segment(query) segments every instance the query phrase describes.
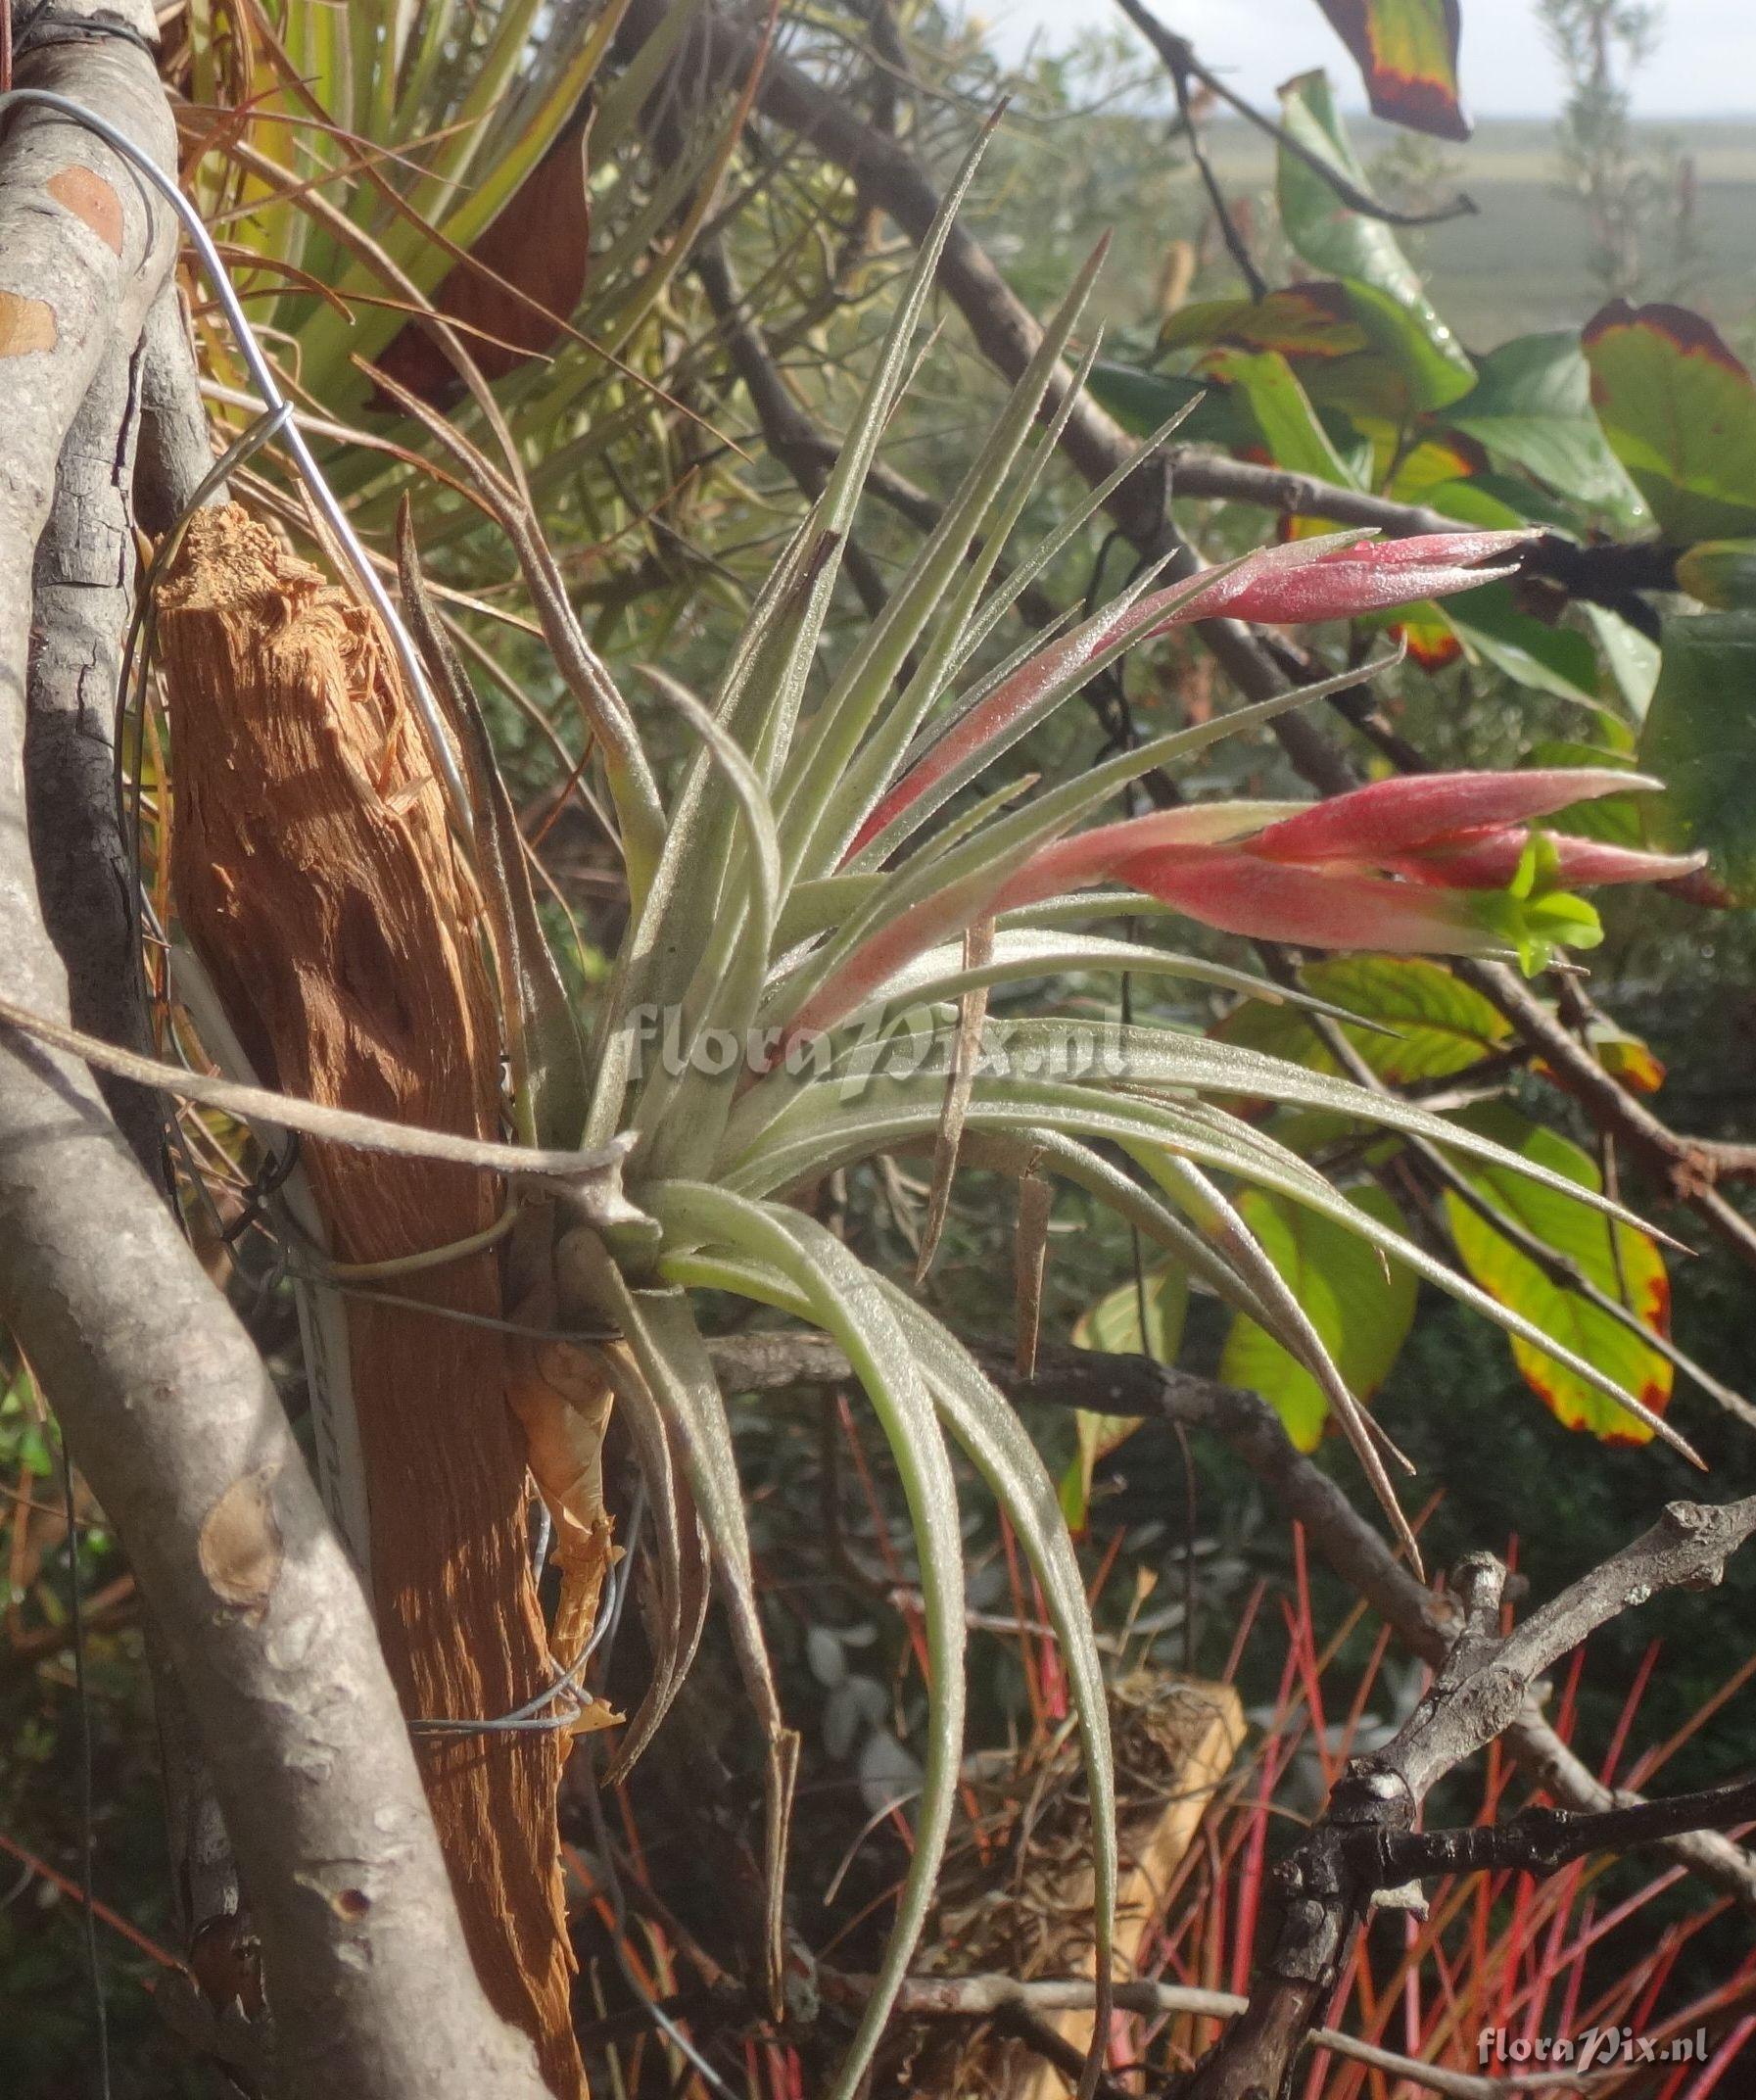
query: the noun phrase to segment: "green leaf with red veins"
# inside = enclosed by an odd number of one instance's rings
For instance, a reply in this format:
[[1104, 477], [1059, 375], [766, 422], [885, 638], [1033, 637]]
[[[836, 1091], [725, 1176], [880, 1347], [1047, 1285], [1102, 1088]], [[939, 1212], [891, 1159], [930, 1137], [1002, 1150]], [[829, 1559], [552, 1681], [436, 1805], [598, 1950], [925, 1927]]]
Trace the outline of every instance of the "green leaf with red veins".
[[[1501, 1305], [1515, 1311], [1662, 1413], [1670, 1397], [1674, 1373], [1670, 1361], [1590, 1304], [1544, 1276], [1538, 1265], [1454, 1194], [1445, 1193], [1448, 1225], [1469, 1274]], [[1477, 1192], [1569, 1261], [1657, 1334], [1669, 1333], [1670, 1285], [1661, 1252], [1650, 1236], [1498, 1167], [1470, 1163], [1463, 1170]], [[1646, 1443], [1653, 1433], [1529, 1341], [1513, 1336], [1509, 1344], [1521, 1374], [1562, 1422], [1612, 1442]], [[1468, 1113], [1469, 1124], [1523, 1157], [1594, 1191], [1602, 1186], [1596, 1166], [1573, 1143], [1500, 1104]]]
[[1665, 537], [1679, 542], [1741, 538], [1756, 533], [1756, 382], [1706, 318], [1681, 307], [1659, 304], [1635, 308], [1620, 299], [1603, 308], [1583, 331], [1592, 405], [1608, 442], [1647, 501]]
[[[1415, 1276], [1400, 1264], [1384, 1262], [1376, 1249], [1336, 1221], [1263, 1191], [1247, 1191], [1237, 1202], [1245, 1220], [1296, 1295], [1356, 1399], [1367, 1402], [1387, 1377], [1412, 1324], [1417, 1289]], [[1252, 1320], [1236, 1316], [1222, 1352], [1218, 1374], [1225, 1381], [1258, 1391], [1274, 1405], [1296, 1446], [1306, 1452], [1318, 1447], [1329, 1413], [1329, 1405], [1310, 1372]], [[1395, 1228], [1400, 1221], [1390, 1199], [1372, 1187], [1348, 1192], [1353, 1205]]]

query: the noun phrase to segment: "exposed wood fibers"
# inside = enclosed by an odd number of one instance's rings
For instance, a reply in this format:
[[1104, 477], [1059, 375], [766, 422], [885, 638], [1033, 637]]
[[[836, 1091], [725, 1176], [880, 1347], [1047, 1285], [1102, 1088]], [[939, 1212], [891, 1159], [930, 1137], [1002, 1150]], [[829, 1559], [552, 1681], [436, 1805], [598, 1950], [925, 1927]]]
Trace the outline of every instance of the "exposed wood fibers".
[[[160, 634], [169, 689], [174, 799], [172, 868], [177, 913], [263, 1083], [340, 1106], [485, 1138], [498, 1135], [498, 1036], [474, 890], [449, 840], [442, 798], [386, 641], [357, 603], [233, 504], [196, 514], [159, 595]], [[352, 1301], [348, 1325], [373, 1534], [371, 1585], [388, 1663], [409, 1715], [473, 1718], [502, 1714], [534, 1695], [548, 1678], [547, 1646], [528, 1564], [523, 1438], [508, 1407], [504, 1338], [485, 1328]], [[549, 1733], [421, 1739], [422, 1768], [473, 1957], [493, 2004], [537, 2038], [546, 2076], [559, 2095], [585, 2093], [568, 2009], [570, 1970], [554, 1809], [562, 1742]], [[429, 1250], [481, 1231], [497, 1218], [504, 1192], [492, 1177], [461, 1169], [310, 1143], [305, 1153], [338, 1259], [363, 1263]], [[503, 1310], [498, 1258], [491, 1252], [400, 1278], [399, 1293], [498, 1318]]]

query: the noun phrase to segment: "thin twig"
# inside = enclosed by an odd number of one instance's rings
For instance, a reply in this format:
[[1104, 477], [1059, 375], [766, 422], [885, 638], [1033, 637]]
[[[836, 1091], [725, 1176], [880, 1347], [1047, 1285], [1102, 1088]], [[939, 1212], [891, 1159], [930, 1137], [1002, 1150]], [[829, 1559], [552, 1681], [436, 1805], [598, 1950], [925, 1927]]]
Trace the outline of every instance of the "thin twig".
[[[1020, 1981], [1005, 1975], [979, 1975], [958, 1978], [917, 1978], [905, 1982], [897, 2002], [898, 2014], [925, 2019], [1000, 2019], [1011, 2011], [1035, 2018], [1062, 2012], [1090, 2011], [1095, 2003], [1095, 1986], [1089, 1979]], [[1511, 2100], [1514, 2095], [1594, 2090], [1598, 2081], [1590, 2074], [1549, 2073], [1487, 2078], [1420, 2062], [1325, 2026], [1311, 2030], [1305, 2044], [1391, 2074], [1449, 2100]], [[1115, 2010], [1147, 2018], [1181, 2015], [1233, 2021], [1250, 2002], [1240, 1994], [1142, 1980], [1119, 1981], [1114, 1986]], [[856, 1987], [860, 1979], [848, 1978], [835, 1981]]]
[[[1173, 1421], [1219, 1437], [1249, 1468], [1286, 1516], [1300, 1523], [1333, 1569], [1389, 1623], [1411, 1652], [1435, 1666], [1444, 1659], [1457, 1627], [1456, 1605], [1414, 1581], [1382, 1537], [1360, 1515], [1331, 1477], [1293, 1445], [1277, 1412], [1262, 1396], [1136, 1355], [1099, 1353], [1044, 1344], [1034, 1379], [1017, 1377], [1009, 1345], [975, 1339], [967, 1345], [1008, 1398], [1099, 1413]], [[807, 1331], [756, 1331], [716, 1340], [709, 1346], [720, 1381], [727, 1392], [770, 1392], [833, 1384], [851, 1376], [844, 1354], [827, 1337]], [[1575, 1809], [1595, 1810], [1635, 1803], [1639, 1795], [1611, 1791], [1587, 1768], [1530, 1700], [1505, 1730], [1504, 1742], [1533, 1782]], [[1756, 1916], [1756, 1856], [1715, 1832], [1697, 1832], [1661, 1840], [1666, 1853]]]
[[1450, 204], [1426, 212], [1408, 212], [1390, 207], [1360, 188], [1321, 156], [1252, 106], [1220, 77], [1200, 63], [1189, 41], [1165, 28], [1138, 0], [1117, 0], [1118, 6], [1148, 41], [1175, 79], [1192, 77], [1322, 178], [1349, 209], [1361, 215], [1402, 228], [1419, 228], [1477, 214], [1478, 208], [1471, 197], [1460, 193]]
[[1261, 302], [1270, 291], [1229, 208], [1205, 146], [1189, 90], [1193, 59], [1193, 48], [1177, 40], [1176, 47], [1163, 53], [1172, 83], [1184, 132], [1227, 249], [1247, 286], [1253, 302]]

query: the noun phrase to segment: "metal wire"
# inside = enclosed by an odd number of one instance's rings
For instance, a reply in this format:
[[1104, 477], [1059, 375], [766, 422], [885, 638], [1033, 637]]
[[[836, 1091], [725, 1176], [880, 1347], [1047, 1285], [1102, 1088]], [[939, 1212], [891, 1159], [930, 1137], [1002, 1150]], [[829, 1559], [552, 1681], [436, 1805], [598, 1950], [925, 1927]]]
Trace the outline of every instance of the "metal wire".
[[[157, 578], [179, 545], [190, 519], [236, 467], [266, 444], [292, 415], [290, 403], [265, 408], [214, 461], [158, 546], [141, 579], [126, 638], [113, 722], [113, 790], [128, 865], [129, 893], [134, 914], [168, 952], [168, 939], [145, 894], [143, 835], [144, 758]], [[205, 1188], [189, 1151], [174, 1104], [166, 1104], [165, 1119], [190, 1180]], [[132, 943], [131, 958], [143, 1014], [154, 1005], [141, 941]], [[135, 726], [132, 769], [126, 765], [127, 726], [131, 703]]]
[[13, 107], [44, 107], [95, 133], [165, 198], [199, 256], [251, 377], [268, 411], [281, 412], [287, 449], [314, 503], [342, 549], [365, 597], [384, 624], [421, 719], [430, 752], [443, 783], [453, 822], [464, 841], [474, 841], [474, 825], [470, 804], [441, 712], [412, 641], [368, 555], [324, 476], [257, 340], [216, 249], [196, 209], [182, 193], [175, 179], [121, 131], [74, 100], [46, 89], [13, 87], [0, 94], [0, 118]]
[[[551, 1686], [506, 1715], [492, 1719], [449, 1718], [415, 1718], [407, 1723], [411, 1735], [477, 1735], [552, 1732], [572, 1726], [577, 1713], [577, 1693], [587, 1668], [608, 1632], [619, 1621], [621, 1597], [631, 1578], [635, 1550], [645, 1507], [644, 1481], [638, 1483], [629, 1517], [627, 1546], [617, 1566], [611, 1570], [593, 1633], [575, 1660]], [[564, 1697], [575, 1702], [571, 1710], [544, 1715], [544, 1708]]]
[[[410, 635], [316, 460], [258, 342], [207, 228], [172, 177], [113, 124], [68, 97], [43, 89], [11, 87], [0, 93], [0, 118], [13, 107], [46, 108], [93, 132], [164, 197], [195, 249], [263, 406], [262, 412], [211, 468], [147, 570], [124, 656], [116, 742], [119, 806], [122, 807], [135, 895], [142, 908], [142, 771], [153, 584], [193, 514], [239, 464], [279, 434], [318, 512], [346, 556], [365, 598], [382, 621], [415, 704], [454, 827], [467, 845], [474, 841], [473, 813], [444, 720]], [[599, 1644], [618, 1618], [645, 1502], [642, 1483], [631, 1510], [628, 1550], [606, 1584], [605, 1607], [584, 1650], [554, 1684], [507, 1715], [490, 1719], [414, 1719], [410, 1733], [432, 1735], [546, 1732], [570, 1726], [575, 1713], [544, 1714], [556, 1700], [572, 1698]], [[89, 1713], [84, 1703], [82, 1636], [75, 1565], [73, 1615], [83, 1732], [82, 1800], [86, 1819], [85, 1870], [89, 1885], [91, 1766]], [[90, 1901], [86, 1908], [97, 2011], [103, 2093], [110, 2096], [108, 2031]], [[124, 798], [124, 721], [138, 679], [139, 696], [131, 793]], [[206, 1183], [185, 1152], [184, 1163], [196, 1186]]]

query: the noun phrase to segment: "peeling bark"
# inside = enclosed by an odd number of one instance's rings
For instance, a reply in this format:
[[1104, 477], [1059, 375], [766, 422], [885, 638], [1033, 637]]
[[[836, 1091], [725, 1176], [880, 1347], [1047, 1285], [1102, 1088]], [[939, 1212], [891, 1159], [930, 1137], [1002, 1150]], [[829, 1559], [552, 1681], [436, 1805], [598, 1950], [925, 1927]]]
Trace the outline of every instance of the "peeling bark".
[[[194, 517], [159, 594], [159, 634], [169, 686], [175, 762], [172, 865], [177, 913], [260, 1078], [303, 1098], [483, 1139], [498, 1135], [499, 1031], [478, 931], [479, 904], [448, 835], [443, 798], [387, 645], [366, 611], [232, 504]], [[355, 1299], [348, 1304], [351, 1365], [370, 1522], [370, 1573], [382, 1645], [408, 1716], [468, 1721], [505, 1714], [543, 1690], [550, 1671], [525, 1539], [525, 1447], [508, 1402], [505, 1337], [490, 1330]], [[420, 1761], [472, 1953], [493, 2004], [531, 2032], [557, 2093], [584, 2091], [569, 2011], [570, 1975], [555, 1813], [562, 1737], [529, 1732], [422, 1737]], [[357, 1264], [414, 1256], [483, 1234], [500, 1214], [504, 1188], [471, 1169], [311, 1143], [303, 1152], [336, 1258]], [[469, 1314], [503, 1316], [498, 1254], [492, 1249], [398, 1277], [397, 1292]]]
[[[134, 959], [128, 861], [116, 807], [114, 729], [123, 635], [132, 605], [134, 564], [128, 493], [133, 467], [138, 358], [119, 346], [111, 349], [97, 368], [60, 453], [53, 518], [36, 554], [25, 759], [30, 846], [45, 922], [67, 969], [73, 1024], [110, 1041], [150, 1048], [144, 997]], [[101, 1076], [99, 1088], [146, 1173], [165, 1188], [159, 1106], [149, 1092], [125, 1080]], [[116, 192], [102, 186], [119, 213]]]
[[[526, 2041], [495, 2019], [472, 1979], [443, 1863], [367, 1612], [255, 1351], [123, 1142], [85, 1068], [0, 1029], [0, 1313], [25, 1352], [128, 1552], [197, 1723], [258, 1912], [276, 2018], [273, 2081], [281, 2094], [420, 2100], [451, 2089], [536, 2100], [542, 2091]], [[132, 346], [171, 261], [174, 223], [126, 166], [80, 126], [32, 109], [12, 116], [0, 140], [0, 984], [34, 1011], [67, 1014], [70, 981], [40, 910], [24, 786], [25, 688], [35, 551], [51, 514], [64, 441], [78, 422], [65, 486], [93, 492], [93, 521], [57, 535], [45, 591], [84, 593], [56, 630], [71, 638], [63, 731], [82, 781], [101, 663], [115, 657], [114, 505], [127, 482], [91, 436], [102, 425], [93, 383], [116, 345]], [[145, 51], [115, 38], [81, 38], [76, 26], [20, 60], [19, 83], [55, 88], [100, 113], [168, 166], [174, 139], [164, 96]], [[239, 1482], [253, 1482], [243, 1531], [227, 1519], [223, 1582], [212, 1580], [215, 1511], [238, 1513]], [[150, 37], [152, 9], [114, 0], [107, 10], [65, 3], [61, 16], [106, 12]], [[81, 863], [65, 872], [113, 899], [114, 867], [97, 841], [98, 876]], [[127, 420], [114, 389], [101, 416]]]

